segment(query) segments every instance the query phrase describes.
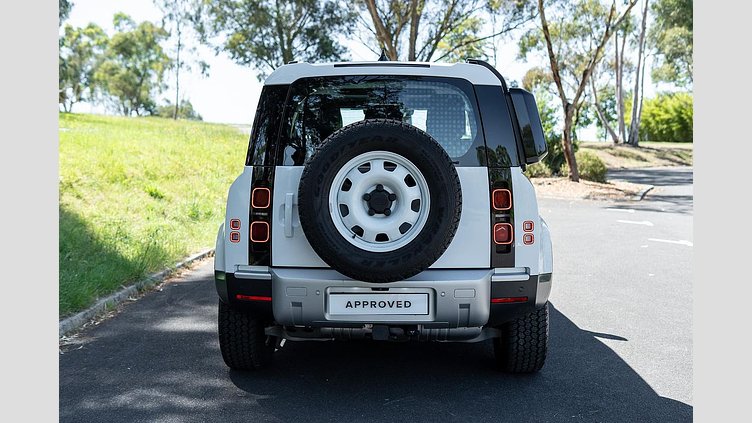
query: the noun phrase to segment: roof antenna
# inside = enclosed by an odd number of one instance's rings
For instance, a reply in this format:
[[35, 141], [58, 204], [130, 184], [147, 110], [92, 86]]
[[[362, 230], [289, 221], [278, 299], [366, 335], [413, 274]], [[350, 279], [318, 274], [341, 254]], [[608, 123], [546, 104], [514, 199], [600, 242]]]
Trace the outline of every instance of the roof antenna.
[[380, 56], [378, 60], [379, 61], [389, 61], [388, 57], [386, 56], [385, 51], [383, 48]]

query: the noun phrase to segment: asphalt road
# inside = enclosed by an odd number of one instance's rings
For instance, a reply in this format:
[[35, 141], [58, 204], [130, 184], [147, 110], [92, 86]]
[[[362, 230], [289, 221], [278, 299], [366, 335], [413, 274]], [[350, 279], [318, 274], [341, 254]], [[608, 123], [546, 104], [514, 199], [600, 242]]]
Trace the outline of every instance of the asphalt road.
[[332, 421], [578, 421], [671, 422], [692, 420], [692, 306], [691, 291], [692, 243], [692, 169], [621, 172], [613, 177], [652, 183], [658, 188], [641, 202], [612, 202], [540, 200], [540, 211], [551, 227], [555, 251], [555, 276], [551, 300], [550, 351], [544, 370], [533, 376], [512, 376], [494, 371], [489, 344], [414, 344], [322, 342], [286, 343], [270, 369], [253, 373], [229, 371], [221, 359], [216, 334], [216, 300], [210, 261], [179, 280], [125, 307], [122, 313], [81, 334], [80, 344], [63, 347], [60, 357], [60, 422], [79, 422]]

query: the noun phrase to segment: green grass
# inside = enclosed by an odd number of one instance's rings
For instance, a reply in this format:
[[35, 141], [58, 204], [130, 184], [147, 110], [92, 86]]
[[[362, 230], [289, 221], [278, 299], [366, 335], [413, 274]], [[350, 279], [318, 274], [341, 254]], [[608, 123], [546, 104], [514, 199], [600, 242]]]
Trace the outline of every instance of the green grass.
[[131, 118], [73, 114], [61, 114], [59, 118], [60, 134], [59, 158], [60, 162], [59, 199], [60, 204], [59, 253], [59, 315], [64, 316], [83, 309], [101, 297], [204, 248], [213, 246], [218, 226], [222, 221], [227, 191], [234, 178], [242, 172], [248, 137], [231, 126], [155, 118]]

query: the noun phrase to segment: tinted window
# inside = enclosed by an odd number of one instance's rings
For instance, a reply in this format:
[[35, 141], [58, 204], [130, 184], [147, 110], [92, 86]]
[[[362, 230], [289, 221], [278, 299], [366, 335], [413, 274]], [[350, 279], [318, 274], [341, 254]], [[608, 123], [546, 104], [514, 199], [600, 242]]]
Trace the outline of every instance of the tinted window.
[[477, 152], [484, 145], [479, 115], [472, 86], [468, 81], [445, 78], [378, 76], [351, 76], [343, 77], [309, 78], [299, 80], [292, 84], [283, 126], [279, 163], [286, 165], [302, 165], [322, 141], [339, 128], [364, 119], [383, 118], [398, 120], [415, 126], [431, 134], [460, 165], [478, 165]]
[[487, 149], [488, 167], [505, 168], [519, 165], [517, 142], [509, 110], [507, 106], [505, 94], [500, 86], [486, 86], [478, 85], [475, 89], [480, 107]]
[[257, 166], [262, 165], [274, 165], [273, 159], [276, 149], [276, 145], [282, 113], [289, 86], [285, 85], [271, 85], [263, 88], [257, 108], [256, 114], [250, 140], [246, 163], [249, 166], [253, 165]]

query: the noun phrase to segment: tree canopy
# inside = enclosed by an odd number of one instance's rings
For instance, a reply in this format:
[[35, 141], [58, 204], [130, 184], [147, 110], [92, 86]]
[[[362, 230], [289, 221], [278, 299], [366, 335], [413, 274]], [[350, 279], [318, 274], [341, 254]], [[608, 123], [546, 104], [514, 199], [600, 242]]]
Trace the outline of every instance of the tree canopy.
[[224, 51], [238, 64], [249, 66], [257, 70], [259, 80], [263, 79], [270, 71], [293, 60], [313, 62], [339, 60], [346, 56], [346, 49], [338, 41], [338, 34], [347, 35], [350, 31], [356, 15], [345, 3], [333, 0], [299, 0], [289, 1], [253, 0], [205, 0], [202, 4], [203, 11], [199, 14], [198, 27], [204, 39], [208, 41], [224, 35], [223, 40], [214, 46], [219, 51]]
[[654, 22], [650, 31], [648, 39], [650, 44], [655, 50], [656, 54], [652, 74], [653, 79], [657, 81], [672, 83], [680, 87], [691, 87], [693, 82], [693, 7], [692, 0], [658, 0], [653, 3], [652, 9], [654, 16]]
[[95, 76], [98, 85], [104, 93], [110, 95], [119, 111], [125, 115], [151, 113], [157, 108], [154, 99], [156, 93], [164, 88], [164, 74], [171, 62], [160, 44], [168, 37], [167, 32], [159, 26], [147, 21], [137, 24], [126, 14], [115, 14], [114, 23], [117, 33], [109, 40], [102, 65], [98, 66]]

